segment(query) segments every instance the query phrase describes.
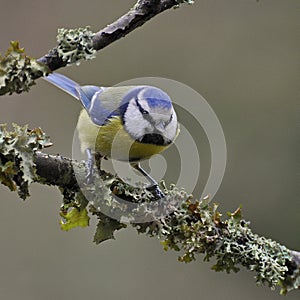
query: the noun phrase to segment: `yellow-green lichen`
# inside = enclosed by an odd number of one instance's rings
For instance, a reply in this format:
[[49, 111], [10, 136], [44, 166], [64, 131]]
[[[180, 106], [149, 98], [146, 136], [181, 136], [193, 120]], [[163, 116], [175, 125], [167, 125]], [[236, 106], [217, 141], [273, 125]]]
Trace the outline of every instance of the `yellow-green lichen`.
[[78, 227], [85, 227], [89, 226], [89, 222], [90, 218], [88, 215], [87, 209], [85, 208], [82, 209], [78, 208], [73, 208], [68, 212], [66, 213], [60, 212], [60, 217], [61, 215], [62, 219], [60, 222], [61, 229], [65, 231]]
[[11, 42], [11, 45], [4, 57], [0, 56], [0, 95], [16, 93], [20, 93], [24, 91], [28, 91], [31, 86], [35, 84], [34, 80], [49, 73], [48, 67], [26, 55], [23, 48], [20, 48], [18, 42]]
[[33, 157], [35, 151], [51, 145], [49, 138], [44, 133], [40, 128], [29, 130], [27, 125], [23, 126], [24, 127], [13, 124], [13, 130], [11, 131], [7, 130], [6, 125], [0, 125], [0, 182], [5, 185], [11, 190], [18, 190], [19, 196], [24, 200], [29, 194], [28, 189], [28, 185], [34, 181], [36, 177], [35, 168]]

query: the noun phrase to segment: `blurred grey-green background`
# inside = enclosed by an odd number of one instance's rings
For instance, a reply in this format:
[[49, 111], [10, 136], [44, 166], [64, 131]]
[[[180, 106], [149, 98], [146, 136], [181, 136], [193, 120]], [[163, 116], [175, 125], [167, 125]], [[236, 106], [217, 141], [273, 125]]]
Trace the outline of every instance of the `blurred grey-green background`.
[[[223, 212], [232, 211], [242, 203], [246, 219], [251, 219], [253, 231], [279, 241], [290, 248], [300, 250], [299, 159], [299, 88], [299, 16], [299, 0], [226, 0], [197, 0], [193, 6], [184, 5], [179, 9], [165, 12], [128, 36], [101, 51], [95, 60], [62, 70], [63, 73], [82, 83], [110, 85], [136, 77], [156, 76], [169, 78], [185, 83], [203, 95], [219, 117], [227, 140], [228, 156], [226, 173], [221, 187], [214, 200], [220, 203]], [[95, 221], [89, 229], [76, 229], [67, 233], [60, 230], [58, 212], [62, 197], [55, 188], [33, 185], [30, 198], [24, 203], [4, 187], [0, 188], [0, 298], [5, 300], [60, 299], [206, 299], [281, 299], [277, 291], [255, 286], [253, 274], [244, 270], [237, 274], [228, 275], [211, 271], [211, 263], [203, 263], [202, 259], [187, 265], [177, 262], [177, 253], [163, 251], [159, 241], [140, 235], [130, 228], [117, 233], [115, 241], [108, 241], [99, 246], [92, 243]], [[55, 45], [56, 29], [62, 27], [71, 28], [90, 25], [93, 31], [99, 30], [127, 11], [135, 1], [124, 0], [80, 1], [75, 0], [45, 1], [36, 0], [18, 1], [1, 0], [0, 19], [0, 51], [4, 54], [11, 40], [19, 40], [29, 56], [40, 57]], [[0, 123], [28, 124], [32, 127], [41, 126], [51, 137], [55, 144], [48, 152], [71, 156], [71, 146], [76, 119], [80, 108], [77, 102], [40, 80], [27, 94], [0, 97]], [[284, 299], [299, 299], [299, 292], [293, 292]]]

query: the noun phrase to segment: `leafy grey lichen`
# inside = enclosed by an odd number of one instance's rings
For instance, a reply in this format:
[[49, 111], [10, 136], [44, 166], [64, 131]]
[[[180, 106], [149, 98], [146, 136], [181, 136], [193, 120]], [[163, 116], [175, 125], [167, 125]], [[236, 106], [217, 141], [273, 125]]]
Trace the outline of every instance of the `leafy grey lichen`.
[[3, 95], [7, 93], [11, 94], [15, 92], [16, 93], [20, 93], [24, 91], [28, 91], [31, 86], [35, 84], [34, 81], [37, 78], [46, 75], [49, 71], [47, 67], [41, 63], [37, 62], [35, 59], [31, 58], [25, 54], [24, 49], [19, 47], [19, 42], [11, 42], [11, 46], [3, 57], [0, 56], [0, 95]]
[[289, 270], [287, 265], [292, 259], [289, 250], [285, 247], [274, 241], [259, 236], [251, 231], [249, 227], [249, 223], [242, 219], [240, 208], [230, 215], [228, 219], [224, 221], [221, 220], [221, 215], [217, 210], [217, 205], [208, 203], [207, 201], [193, 202], [187, 201], [177, 213], [170, 217], [169, 224], [169, 231], [163, 243], [165, 249], [171, 249], [184, 251], [183, 255], [179, 257], [179, 261], [188, 262], [196, 260], [196, 255], [200, 253], [205, 254], [204, 260], [208, 260], [213, 256], [216, 260], [216, 264], [212, 267], [215, 271], [238, 272], [241, 265], [256, 273], [256, 278], [257, 284], [263, 284], [267, 283], [272, 289], [279, 285], [284, 286], [284, 281]]
[[49, 139], [40, 128], [29, 130], [27, 125], [22, 127], [15, 124], [13, 124], [13, 131], [9, 131], [6, 129], [6, 125], [0, 125], [0, 182], [8, 187], [11, 191], [17, 190], [20, 197], [24, 199], [29, 195], [28, 186], [35, 180], [36, 176], [35, 165], [33, 161], [33, 154], [38, 150], [51, 145]]
[[92, 46], [92, 40], [94, 33], [87, 27], [84, 28], [70, 29], [63, 29], [65, 28], [58, 29], [57, 41], [58, 43], [57, 50], [59, 55], [63, 61], [68, 63], [68, 65], [75, 63], [79, 65], [79, 60], [83, 59], [87, 60], [95, 58], [96, 50]]
[[127, 226], [126, 224], [118, 222], [118, 221], [107, 216], [99, 212], [95, 213], [99, 219], [93, 241], [97, 244], [99, 244], [104, 241], [110, 239], [115, 239], [114, 234], [114, 232], [123, 228], [126, 228]]
[[224, 235], [221, 240], [221, 246], [216, 253], [217, 263], [214, 267], [215, 271], [224, 270], [228, 272], [232, 270], [235, 271], [236, 265], [240, 264], [246, 267], [251, 271], [255, 271], [257, 284], [263, 284], [267, 283], [272, 289], [279, 285], [283, 281], [288, 270], [286, 262], [291, 259], [289, 250], [285, 247], [276, 242], [253, 233], [249, 227], [249, 223], [242, 219], [240, 214], [231, 214], [230, 218], [225, 222], [228, 234]]

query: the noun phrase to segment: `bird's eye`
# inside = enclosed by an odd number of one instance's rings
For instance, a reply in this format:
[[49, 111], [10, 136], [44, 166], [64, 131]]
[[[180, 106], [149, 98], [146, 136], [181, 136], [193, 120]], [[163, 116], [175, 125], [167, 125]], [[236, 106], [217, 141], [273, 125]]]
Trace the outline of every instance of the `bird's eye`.
[[138, 108], [141, 113], [141, 114], [145, 115], [149, 115], [149, 112], [142, 107], [137, 98], [135, 98], [135, 102]]

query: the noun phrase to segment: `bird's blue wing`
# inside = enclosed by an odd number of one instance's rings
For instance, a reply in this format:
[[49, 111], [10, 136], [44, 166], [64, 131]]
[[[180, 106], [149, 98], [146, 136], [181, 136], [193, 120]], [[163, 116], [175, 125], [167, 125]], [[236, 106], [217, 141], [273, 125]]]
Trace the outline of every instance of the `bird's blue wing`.
[[100, 126], [104, 125], [110, 118], [114, 116], [118, 116], [120, 114], [119, 110], [119, 106], [118, 103], [113, 104], [113, 103], [115, 99], [110, 99], [110, 104], [112, 104], [108, 106], [105, 97], [103, 100], [102, 94], [100, 91], [99, 93], [95, 93], [91, 100], [90, 105], [87, 111], [93, 123]]
[[79, 99], [86, 110], [89, 111], [91, 104], [93, 98], [100, 94], [105, 89], [102, 87], [95, 86], [89, 85], [85, 85], [87, 86], [79, 86], [77, 89]]
[[95, 86], [80, 86], [79, 84], [65, 76], [61, 74], [57, 73], [52, 73], [47, 76], [42, 79], [44, 79], [49, 82], [61, 89], [75, 98], [81, 101], [82, 104], [86, 110], [89, 110], [90, 104], [93, 97], [97, 92], [102, 92], [103, 88]]
[[117, 86], [113, 87], [102, 88], [99, 92], [95, 93], [91, 100], [90, 106], [87, 110], [92, 121], [97, 125], [101, 126], [108, 122], [112, 117], [118, 117], [122, 118], [127, 108], [129, 102], [134, 95], [136, 95], [137, 91], [141, 89], [141, 87], [131, 86]]

